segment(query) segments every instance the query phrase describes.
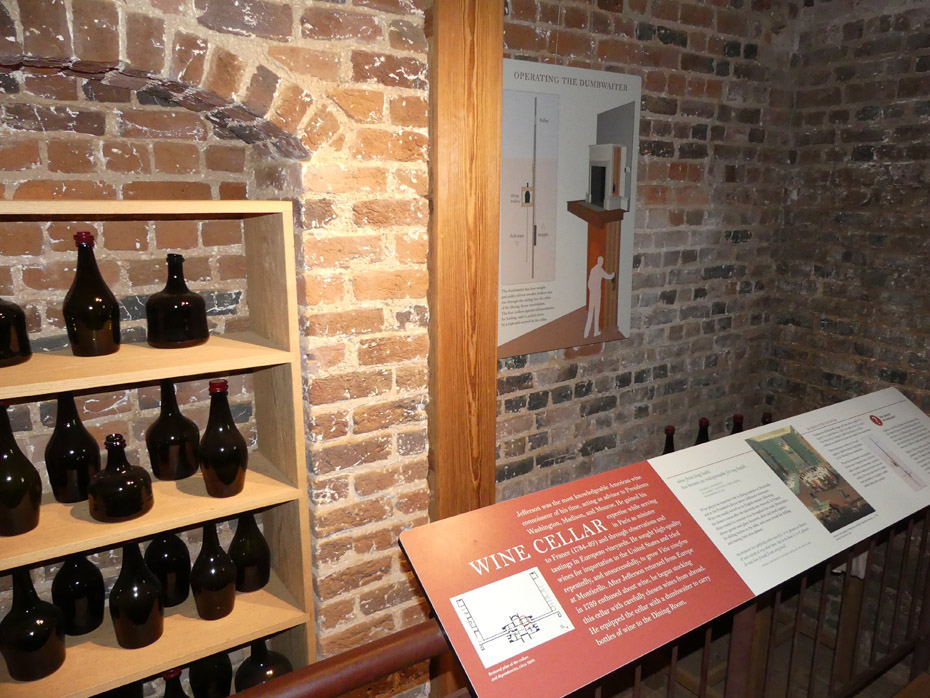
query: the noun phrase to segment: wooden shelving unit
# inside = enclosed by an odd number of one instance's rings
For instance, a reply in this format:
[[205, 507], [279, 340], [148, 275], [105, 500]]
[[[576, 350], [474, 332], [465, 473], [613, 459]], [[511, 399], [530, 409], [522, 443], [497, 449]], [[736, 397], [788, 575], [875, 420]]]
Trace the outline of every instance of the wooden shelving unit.
[[128, 651], [117, 646], [108, 616], [100, 629], [86, 636], [69, 638], [65, 666], [39, 682], [18, 683], [10, 678], [4, 666], [0, 676], [0, 695], [6, 697], [42, 695], [83, 698], [276, 632], [272, 645], [299, 667], [313, 660], [313, 638], [310, 551], [297, 318], [291, 203], [271, 201], [0, 202], [0, 226], [5, 221], [192, 220], [237, 219], [243, 220], [249, 314], [248, 331], [226, 336], [213, 336], [204, 346], [164, 351], [137, 344], [123, 345], [117, 353], [106, 357], [78, 358], [66, 351], [38, 354], [22, 365], [0, 369], [0, 399], [44, 398], [65, 391], [85, 391], [140, 384], [164, 378], [184, 378], [252, 371], [257, 448], [252, 452], [244, 491], [235, 497], [218, 499], [207, 496], [200, 474], [178, 482], [155, 482], [155, 507], [142, 518], [117, 524], [103, 524], [90, 518], [86, 502], [64, 506], [45, 493], [38, 528], [26, 534], [0, 540], [0, 574], [13, 568], [55, 561], [70, 553], [119, 547], [122, 542], [149, 538], [157, 532], [189, 527], [206, 521], [231, 518], [244, 511], [258, 511], [272, 553], [273, 581], [262, 591], [237, 595], [233, 614], [216, 622], [198, 619], [191, 600], [168, 611], [163, 638], [146, 648]]

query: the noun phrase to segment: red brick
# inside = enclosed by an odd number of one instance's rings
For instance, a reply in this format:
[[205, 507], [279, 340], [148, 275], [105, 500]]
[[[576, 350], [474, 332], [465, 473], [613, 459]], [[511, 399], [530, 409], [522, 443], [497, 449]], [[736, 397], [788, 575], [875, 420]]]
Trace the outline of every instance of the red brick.
[[714, 12], [713, 8], [702, 4], [682, 4], [680, 8], [680, 19], [681, 23], [701, 27], [711, 27], [713, 23]]
[[204, 123], [199, 115], [186, 110], [173, 110], [163, 109], [153, 110], [136, 109], [123, 111], [119, 117], [119, 132], [123, 137], [132, 138], [149, 138], [156, 139], [160, 138], [194, 140], [204, 140], [207, 136], [208, 132]]
[[417, 390], [422, 391], [426, 391], [428, 384], [428, 372], [425, 366], [401, 366], [396, 368], [396, 382], [398, 390], [410, 391]]
[[58, 73], [54, 74], [24, 74], [23, 85], [25, 91], [39, 97], [64, 101], [77, 99], [78, 93], [78, 84], [76, 78], [63, 74]]
[[[30, 265], [23, 267], [22, 272], [23, 283], [26, 287], [37, 290], [68, 290], [73, 280], [76, 262], [72, 260], [67, 262], [48, 262], [44, 264], [34, 266]], [[98, 266], [106, 282], [111, 286], [119, 279], [120, 271], [118, 264], [109, 260], [102, 260], [98, 254]]]
[[70, 28], [68, 23], [67, 8], [64, 0], [46, 0], [40, 3], [33, 0], [17, 0], [20, 18], [23, 29], [23, 48], [26, 55], [44, 59], [46, 65], [61, 65], [70, 60], [73, 54]]
[[[319, 107], [308, 119], [304, 126], [300, 139], [301, 143], [312, 153], [331, 140], [339, 133], [340, 125], [338, 120], [329, 107], [324, 104]], [[340, 150], [341, 148], [334, 146], [334, 150]]]
[[363, 397], [369, 397], [389, 391], [391, 387], [392, 377], [390, 370], [369, 370], [364, 371], [345, 373], [311, 379], [308, 391], [308, 398], [312, 404], [324, 404]]
[[116, 198], [116, 191], [110, 184], [102, 182], [78, 180], [68, 181], [30, 180], [18, 186], [13, 198], [23, 200], [58, 199], [73, 200], [90, 199], [95, 200]]
[[345, 267], [355, 262], [361, 261], [369, 263], [379, 261], [383, 258], [383, 252], [380, 237], [372, 235], [366, 236], [336, 236], [316, 238], [307, 238], [304, 242], [304, 258], [311, 267]]
[[29, 169], [39, 164], [39, 152], [38, 141], [34, 140], [26, 140], [22, 141], [8, 141], [4, 144], [0, 145], [0, 170], [15, 171], [19, 171]]
[[515, 51], [540, 52], [544, 50], [546, 46], [546, 38], [544, 33], [533, 26], [529, 25], [506, 23], [504, 29], [504, 45], [506, 49]]
[[95, 146], [93, 142], [85, 140], [52, 140], [47, 143], [49, 171], [71, 173], [86, 173], [93, 172], [96, 168]]
[[425, 270], [417, 269], [406, 269], [393, 271], [370, 270], [365, 275], [355, 278], [355, 295], [358, 300], [383, 300], [407, 298], [422, 298], [426, 296], [428, 277]]
[[357, 439], [349, 443], [335, 444], [323, 447], [312, 453], [312, 469], [315, 474], [320, 475], [343, 470], [366, 464], [384, 460], [390, 456], [391, 446], [391, 435], [382, 435], [361, 439]]
[[[389, 614], [372, 618], [363, 623], [351, 627], [338, 633], [327, 634], [319, 639], [320, 648], [323, 656], [330, 656], [342, 653], [365, 644], [373, 640], [387, 635], [398, 629], [395, 625], [393, 617]], [[382, 689], [377, 695], [389, 695], [391, 692], [386, 692]]]
[[345, 298], [346, 290], [345, 280], [340, 277], [327, 276], [316, 274], [304, 274], [298, 278], [298, 301], [300, 305], [307, 306], [326, 305], [338, 303]]
[[219, 198], [225, 200], [242, 200], [247, 198], [248, 188], [246, 182], [224, 182], [219, 185]]
[[334, 628], [344, 623], [355, 611], [355, 598], [346, 599], [334, 602], [324, 602], [317, 605], [316, 609], [318, 613], [320, 623], [320, 627], [326, 630]]
[[369, 615], [395, 608], [415, 598], [415, 593], [409, 584], [396, 582], [392, 584], [381, 585], [360, 595], [359, 600], [360, 609], [364, 614]]
[[113, 3], [106, 0], [72, 0], [72, 10], [74, 30], [74, 46], [76, 55], [81, 63], [105, 66], [115, 66], [119, 60], [119, 18], [117, 6]]
[[383, 311], [379, 308], [368, 308], [310, 314], [306, 316], [305, 335], [315, 336], [351, 335], [381, 331], [384, 326]]
[[323, 414], [319, 413], [315, 413], [307, 419], [307, 427], [310, 434], [310, 439], [315, 442], [324, 441], [342, 437], [347, 435], [349, 426], [348, 413], [344, 411]]
[[353, 207], [353, 222], [359, 226], [386, 227], [425, 224], [429, 216], [428, 204], [424, 199], [418, 198], [416, 199], [382, 199], [357, 202]]
[[4, 222], [0, 227], [0, 255], [13, 256], [43, 254], [43, 233], [40, 225], [36, 223], [16, 222]]
[[400, 126], [418, 127], [423, 128], [428, 127], [428, 101], [422, 98], [406, 96], [393, 98], [390, 103], [390, 117], [393, 124]]
[[101, 112], [75, 108], [70, 106], [46, 106], [31, 104], [24, 102], [14, 102], [5, 106], [3, 112], [3, 121], [4, 125], [15, 130], [22, 130], [46, 132], [55, 131], [74, 132], [102, 136], [106, 129], [106, 115]]
[[[367, 405], [354, 411], [352, 416], [353, 420], [353, 433], [359, 434], [391, 428], [396, 425], [403, 425], [426, 420], [425, 403], [415, 398], [405, 398], [405, 399]], [[356, 484], [357, 491], [361, 492]]]
[[355, 0], [354, 4], [361, 7], [365, 7], [382, 12], [401, 14], [410, 14], [411, 10], [422, 12], [426, 6], [425, 0]]
[[156, 200], [179, 199], [211, 199], [211, 188], [209, 184], [201, 181], [143, 181], [126, 184], [122, 187], [123, 199], [152, 199]]
[[208, 47], [206, 41], [194, 35], [179, 31], [175, 35], [172, 51], [171, 66], [171, 76], [189, 85], [199, 85], [203, 78]]
[[345, 39], [370, 42], [380, 39], [382, 35], [382, 31], [374, 15], [351, 12], [340, 9], [328, 9], [321, 7], [311, 7], [305, 11], [300, 20], [302, 37], [309, 39]]
[[162, 142], [156, 142], [152, 145], [156, 172], [171, 174], [190, 174], [200, 170], [200, 149], [195, 145], [184, 143]]
[[398, 168], [394, 170], [395, 177], [400, 185], [409, 189], [421, 196], [426, 196], [429, 192], [429, 180], [427, 171], [411, 168]]
[[218, 264], [219, 278], [223, 280], [242, 279], [246, 279], [246, 262], [244, 257], [240, 255], [228, 255], [218, 258]]
[[314, 370], [327, 370], [336, 366], [344, 362], [345, 356], [345, 344], [333, 344], [329, 345], [316, 346], [308, 353], [307, 358], [309, 365]]
[[243, 104], [250, 113], [259, 116], [265, 116], [273, 100], [279, 81], [278, 75], [263, 65], [259, 65], [251, 77]]
[[339, 54], [331, 51], [321, 50], [292, 46], [271, 46], [268, 50], [269, 57], [290, 71], [296, 74], [331, 81], [337, 81], [342, 62]]
[[143, 221], [111, 221], [103, 224], [103, 238], [100, 244], [109, 250], [125, 250], [140, 251], [149, 249], [148, 241], [147, 224]]
[[427, 48], [427, 41], [422, 24], [412, 22], [404, 20], [393, 20], [389, 26], [389, 42], [392, 48], [407, 51], [415, 51], [426, 52]]
[[146, 145], [128, 143], [124, 141], [103, 141], [103, 157], [107, 170], [124, 173], [151, 173], [151, 158]]
[[400, 87], [424, 89], [428, 86], [425, 78], [426, 68], [426, 62], [412, 57], [362, 51], [353, 51], [352, 55], [353, 77], [356, 82], [377, 82], [390, 87]]
[[225, 33], [248, 37], [260, 37], [279, 40], [286, 39], [291, 36], [293, 20], [291, 5], [261, 0], [199, 0], [197, 9], [203, 13], [198, 15], [198, 22], [207, 28]]
[[155, 231], [156, 247], [160, 249], [177, 250], [192, 249], [198, 247], [198, 224], [194, 221], [157, 221]]
[[204, 221], [201, 225], [201, 232], [204, 246], [224, 246], [242, 244], [243, 240], [242, 224], [238, 221], [228, 220], [218, 220], [216, 221]]
[[165, 65], [165, 31], [163, 19], [142, 14], [128, 13], [126, 21], [127, 25], [126, 35], [133, 38], [126, 41], [126, 50], [129, 66], [134, 70], [156, 75], [161, 73]]
[[376, 123], [382, 121], [384, 108], [384, 96], [382, 92], [375, 90], [343, 87], [329, 93], [332, 98], [349, 117], [360, 123]]
[[419, 161], [424, 161], [428, 144], [428, 139], [426, 135], [412, 131], [404, 131], [398, 132], [371, 128], [358, 130], [355, 135], [355, 140], [350, 147], [350, 152], [353, 157], [365, 160], [392, 160], [404, 162]]
[[398, 498], [395, 505], [397, 510], [405, 514], [410, 514], [428, 511], [430, 500], [430, 494], [428, 489], [423, 488], [413, 493], [406, 494]]
[[244, 148], [238, 146], [212, 145], [207, 147], [205, 154], [205, 160], [207, 168], [213, 171], [240, 173], [244, 171], [245, 161], [246, 156]]
[[372, 365], [404, 362], [419, 358], [426, 357], [429, 349], [429, 339], [425, 333], [417, 335], [403, 335], [364, 339], [359, 342], [359, 364], [364, 365]]
[[310, 93], [293, 83], [289, 83], [279, 86], [271, 109], [267, 115], [271, 122], [287, 132], [295, 133], [298, 126], [305, 116], [313, 103], [313, 99]]
[[231, 100], [234, 95], [238, 93], [244, 75], [245, 65], [241, 59], [234, 53], [223, 48], [219, 47], [214, 50], [210, 64], [210, 68], [202, 87], [225, 100]]
[[306, 164], [303, 169], [303, 183], [305, 190], [324, 193], [336, 193], [365, 192], [378, 193], [387, 191], [388, 185], [388, 169], [378, 166], [348, 167], [340, 163]]

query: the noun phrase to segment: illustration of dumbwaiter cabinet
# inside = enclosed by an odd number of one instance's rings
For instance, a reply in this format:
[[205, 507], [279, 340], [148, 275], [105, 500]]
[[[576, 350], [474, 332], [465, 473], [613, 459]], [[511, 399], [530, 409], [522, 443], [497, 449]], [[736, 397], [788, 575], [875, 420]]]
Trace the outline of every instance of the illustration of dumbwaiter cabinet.
[[[183, 666], [202, 658], [269, 638], [270, 649], [285, 656], [294, 667], [305, 666], [314, 656], [307, 496], [291, 203], [271, 201], [117, 201], [71, 202], [1, 201], [0, 226], [13, 221], [73, 222], [89, 230], [109, 221], [145, 221], [156, 229], [165, 221], [191, 221], [195, 236], [201, 222], [228, 221], [241, 231], [246, 273], [243, 308], [233, 333], [212, 333], [204, 343], [178, 348], [157, 348], [145, 341], [120, 343], [118, 351], [105, 356], [77, 357], [69, 350], [35, 353], [26, 364], [0, 367], [0, 400], [16, 404], [55, 400], [64, 393], [86, 395], [117, 389], [156, 388], [166, 381], [212, 380], [219, 383], [239, 373], [249, 373], [253, 390], [250, 400], [256, 439], [248, 445], [248, 467], [241, 490], [224, 497], [210, 496], [199, 469], [180, 478], [151, 478], [152, 507], [140, 515], [111, 522], [93, 518], [87, 501], [58, 501], [51, 491], [42, 493], [38, 524], [33, 529], [1, 538], [0, 577], [31, 568], [36, 579], [42, 567], [77, 555], [136, 546], [142, 549], [174, 532], [213, 526], [222, 521], [255, 519], [267, 544], [271, 568], [267, 584], [236, 588], [230, 612], [207, 621], [199, 617], [193, 595], [165, 607], [162, 633], [148, 645], [132, 650], [121, 648], [110, 619], [84, 634], [67, 637], [64, 663], [46, 677], [23, 683], [12, 678], [5, 662], [0, 663], [0, 694], [5, 698], [47, 696], [84, 698]], [[139, 251], [139, 260], [161, 270], [165, 264], [165, 251]], [[109, 255], [104, 235], [94, 251], [101, 260]], [[133, 464], [152, 471], [148, 456]], [[147, 558], [156, 559], [157, 548]]]
[[633, 241], [641, 81], [639, 77], [606, 72], [505, 60], [501, 144], [501, 199], [499, 261], [498, 358], [624, 338], [630, 331]]

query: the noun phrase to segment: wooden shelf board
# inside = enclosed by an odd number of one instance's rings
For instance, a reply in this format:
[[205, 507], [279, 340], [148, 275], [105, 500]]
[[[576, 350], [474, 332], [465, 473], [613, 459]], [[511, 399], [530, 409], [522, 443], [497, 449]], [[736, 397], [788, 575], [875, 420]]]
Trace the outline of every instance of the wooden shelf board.
[[239, 200], [217, 201], [207, 200], [175, 201], [143, 200], [123, 201], [21, 201], [0, 201], [0, 220], [13, 221], [36, 220], [77, 220], [142, 219], [149, 220], [184, 219], [199, 220], [223, 218], [244, 218], [263, 215], [276, 214], [291, 216], [293, 207], [290, 201], [251, 201]]
[[293, 359], [289, 352], [270, 346], [268, 340], [255, 333], [244, 332], [221, 336], [212, 336], [202, 345], [180, 349], [157, 349], [144, 344], [123, 344], [115, 354], [97, 357], [74, 357], [69, 349], [52, 352], [35, 353], [27, 362], [16, 366], [0, 368], [0, 398], [9, 399], [112, 386], [207, 373], [213, 374], [289, 363]]
[[299, 499], [299, 489], [282, 482], [275, 469], [262, 454], [252, 451], [243, 491], [233, 497], [217, 498], [208, 496], [200, 473], [179, 481], [165, 481], [153, 480], [154, 504], [152, 509], [140, 518], [118, 523], [102, 523], [91, 518], [87, 502], [64, 504], [54, 501], [49, 493], [43, 493], [43, 499], [50, 500], [42, 505], [38, 527], [24, 534], [0, 539], [0, 571], [61, 558], [71, 553], [119, 546], [121, 542], [151, 536], [161, 531], [179, 529], [209, 520], [227, 518], [239, 513]]
[[136, 680], [153, 676], [172, 668], [185, 665], [196, 659], [306, 622], [306, 613], [298, 608], [278, 578], [274, 574], [265, 589], [247, 594], [237, 594], [233, 612], [224, 618], [208, 622], [197, 616], [192, 596], [181, 606], [167, 609], [163, 636], [150, 646], [135, 650], [129, 650], [118, 647], [108, 610], [101, 627], [88, 635], [68, 638], [65, 664], [56, 672], [42, 680], [31, 682], [18, 682], [11, 679], [4, 663], [0, 671], [0, 694], [5, 698], [33, 698], [37, 696], [54, 696], [58, 698], [83, 698]]

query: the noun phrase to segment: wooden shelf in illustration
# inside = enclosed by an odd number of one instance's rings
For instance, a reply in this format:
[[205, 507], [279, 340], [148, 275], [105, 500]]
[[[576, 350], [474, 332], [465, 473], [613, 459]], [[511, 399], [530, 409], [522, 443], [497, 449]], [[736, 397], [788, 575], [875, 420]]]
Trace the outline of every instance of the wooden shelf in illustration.
[[617, 325], [618, 305], [618, 292], [617, 275], [619, 267], [619, 259], [621, 223], [626, 212], [621, 209], [609, 210], [590, 204], [583, 200], [567, 201], [567, 211], [587, 222], [587, 261], [586, 270], [591, 270], [597, 263], [598, 257], [602, 257], [604, 271], [608, 274], [613, 274], [612, 280], [607, 283], [600, 309], [599, 325], [604, 333], [610, 335], [619, 332]]

